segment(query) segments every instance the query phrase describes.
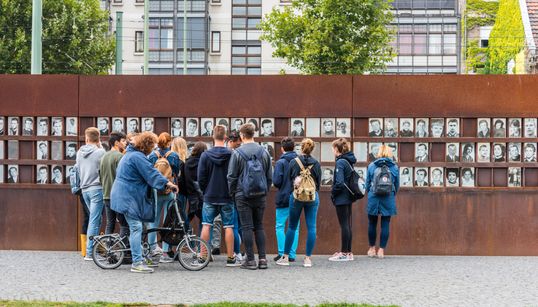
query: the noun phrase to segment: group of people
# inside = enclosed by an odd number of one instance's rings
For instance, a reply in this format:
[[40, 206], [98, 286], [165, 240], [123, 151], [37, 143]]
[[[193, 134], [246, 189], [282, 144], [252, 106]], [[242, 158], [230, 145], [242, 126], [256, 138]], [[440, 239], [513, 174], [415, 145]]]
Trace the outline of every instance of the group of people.
[[[188, 158], [185, 139], [163, 132], [158, 136], [151, 132], [131, 133], [111, 132], [108, 142], [109, 152], [101, 145], [99, 128], [92, 127], [85, 130], [85, 145], [77, 151], [76, 160], [82, 201], [88, 221], [83, 230], [87, 237], [85, 260], [92, 260], [93, 241], [88, 238], [99, 234], [103, 209], [107, 217], [106, 234], [113, 233], [118, 221], [120, 225], [120, 235], [129, 239], [132, 272], [149, 273], [160, 263], [174, 262], [174, 248], [163, 242], [160, 247], [155, 232], [148, 234], [149, 256], [144, 257], [142, 251], [142, 234], [144, 227], [151, 228], [158, 227], [173, 200], [177, 200], [188, 231], [193, 228], [195, 216], [200, 220], [200, 237], [208, 242], [213, 238], [212, 229], [221, 227], [215, 221], [222, 223], [227, 256], [226, 266], [248, 269], [267, 269], [266, 238], [263, 224], [268, 192], [273, 184], [278, 189], [275, 201], [278, 254], [274, 259], [277, 265], [287, 266], [296, 260], [300, 217], [304, 210], [307, 233], [304, 267], [312, 267], [311, 258], [316, 241], [317, 212], [320, 205], [319, 191], [322, 175], [320, 163], [311, 155], [315, 146], [314, 140], [305, 137], [300, 144], [300, 154], [295, 153], [295, 141], [288, 136], [281, 141], [282, 154], [273, 169], [270, 154], [254, 140], [255, 128], [250, 122], [229, 133], [224, 125], [214, 125], [212, 134], [214, 145], [209, 150], [204, 142], [197, 142]], [[368, 237], [369, 243], [368, 256], [383, 258], [389, 235], [390, 216], [396, 215], [395, 196], [399, 187], [399, 172], [390, 147], [383, 145], [379, 148], [377, 159], [368, 166], [366, 182], [359, 180], [368, 192], [367, 212], [369, 221]], [[341, 235], [341, 248], [330, 257], [330, 261], [353, 261], [352, 244], [352, 206], [356, 199], [351, 188], [356, 160], [349, 141], [339, 137], [332, 144], [336, 163], [333, 173], [331, 197], [339, 222]], [[379, 247], [376, 251], [376, 233], [379, 217], [381, 217], [381, 237]], [[385, 183], [391, 183], [388, 192], [380, 193], [378, 187]], [[258, 259], [255, 258], [254, 245], [257, 249]], [[242, 245], [245, 253], [241, 253]]]

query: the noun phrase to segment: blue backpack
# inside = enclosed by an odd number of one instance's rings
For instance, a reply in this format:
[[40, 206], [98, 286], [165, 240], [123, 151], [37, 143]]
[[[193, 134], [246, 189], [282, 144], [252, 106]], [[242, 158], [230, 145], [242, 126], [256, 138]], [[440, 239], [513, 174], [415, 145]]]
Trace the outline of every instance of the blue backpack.
[[75, 165], [71, 168], [69, 176], [71, 189], [71, 193], [75, 195], [80, 195], [81, 193], [80, 180], [80, 173], [77, 165]]
[[265, 149], [261, 146], [257, 153], [250, 157], [244, 152], [239, 148], [236, 150], [238, 153], [246, 162], [244, 169], [239, 180], [239, 185], [244, 197], [249, 198], [264, 196], [267, 194], [268, 186], [262, 159]]

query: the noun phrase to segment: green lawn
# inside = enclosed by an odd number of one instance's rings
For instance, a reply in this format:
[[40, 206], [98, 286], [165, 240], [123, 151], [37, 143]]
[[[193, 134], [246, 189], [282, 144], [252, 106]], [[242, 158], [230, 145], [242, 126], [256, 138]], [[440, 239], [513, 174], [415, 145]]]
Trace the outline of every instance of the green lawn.
[[[73, 302], [57, 302], [35, 301], [5, 301], [0, 300], [0, 307], [136, 307], [141, 306], [139, 307], [151, 306], [151, 305], [144, 303], [125, 304], [102, 302], [79, 303]], [[186, 307], [261, 307], [300, 307], [302, 306], [291, 304], [281, 304], [259, 303], [226, 302], [220, 302], [222, 303], [202, 304], [189, 305], [179, 304], [171, 305], [169, 306]], [[324, 303], [314, 307], [398, 307], [394, 305], [388, 306], [379, 306], [364, 304], [360, 304], [338, 303], [334, 304]], [[307, 307], [309, 305], [303, 305], [303, 307]]]

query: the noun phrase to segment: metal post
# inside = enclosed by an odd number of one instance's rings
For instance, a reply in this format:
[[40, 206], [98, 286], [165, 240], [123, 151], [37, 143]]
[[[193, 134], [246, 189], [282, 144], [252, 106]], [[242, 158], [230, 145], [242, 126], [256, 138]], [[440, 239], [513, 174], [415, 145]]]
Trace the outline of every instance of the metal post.
[[184, 0], [184, 12], [183, 29], [183, 74], [186, 75], [187, 73], [187, 0]]
[[31, 74], [42, 74], [42, 0], [32, 0], [32, 33], [31, 56]]
[[144, 63], [143, 70], [144, 76], [148, 74], [149, 70], [148, 65], [149, 67], [149, 0], [145, 0], [144, 5], [144, 30], [143, 34], [144, 40]]
[[121, 75], [122, 73], [122, 18], [123, 12], [116, 12], [116, 55], [115, 74], [117, 75]]

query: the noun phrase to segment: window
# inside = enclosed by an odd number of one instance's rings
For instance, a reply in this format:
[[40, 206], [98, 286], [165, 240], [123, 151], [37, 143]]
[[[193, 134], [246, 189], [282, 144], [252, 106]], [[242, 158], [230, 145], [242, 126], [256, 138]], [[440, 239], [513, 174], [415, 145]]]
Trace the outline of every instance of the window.
[[211, 52], [216, 53], [220, 53], [221, 49], [221, 32], [219, 31], [212, 31], [211, 36]]
[[441, 54], [442, 48], [442, 35], [440, 34], [430, 34], [429, 37], [429, 54]]
[[232, 46], [232, 67], [231, 74], [244, 74], [257, 75], [261, 74], [261, 45], [259, 41], [255, 41], [253, 42], [246, 42], [241, 44], [234, 42]]
[[412, 35], [410, 34], [400, 34], [399, 37], [399, 54], [402, 55], [408, 55], [412, 54]]
[[443, 53], [446, 54], [456, 54], [456, 34], [444, 34], [443, 37], [444, 40], [443, 45]]
[[260, 23], [262, 15], [262, 11], [261, 0], [233, 0], [232, 5], [232, 29], [256, 30], [259, 23]]
[[135, 52], [138, 53], [143, 53], [144, 51], [144, 40], [143, 31], [136, 31], [135, 34]]
[[183, 17], [177, 19], [177, 56], [177, 61], [183, 61], [184, 51], [184, 43], [186, 43], [187, 51], [187, 60], [191, 62], [204, 62], [206, 57], [206, 50], [208, 37], [206, 33], [206, 20], [202, 17], [187, 17], [187, 36], [184, 42], [184, 31], [183, 33], [184, 26]]
[[415, 34], [414, 37], [414, 54], [417, 55], [426, 55], [427, 53], [427, 35], [425, 34]]
[[122, 4], [123, 2], [123, 0], [113, 0], [113, 4]]
[[480, 42], [480, 47], [483, 48], [487, 48], [489, 45], [489, 40], [487, 39], [481, 39]]
[[[150, 61], [173, 61], [173, 38], [173, 19], [169, 18], [150, 18], [149, 23], [149, 42], [150, 56]], [[143, 43], [142, 46], [143, 49]]]

